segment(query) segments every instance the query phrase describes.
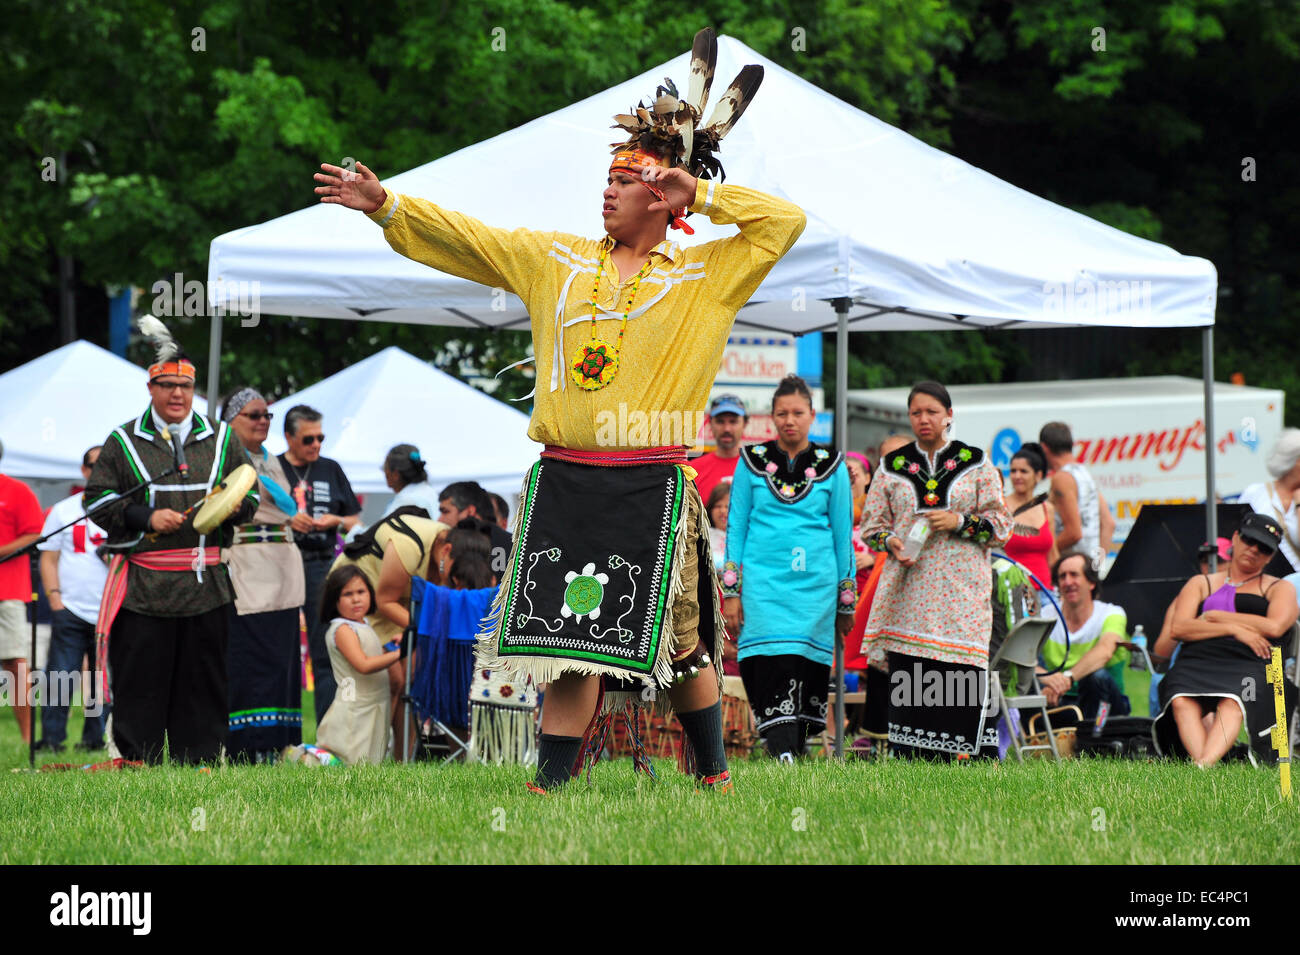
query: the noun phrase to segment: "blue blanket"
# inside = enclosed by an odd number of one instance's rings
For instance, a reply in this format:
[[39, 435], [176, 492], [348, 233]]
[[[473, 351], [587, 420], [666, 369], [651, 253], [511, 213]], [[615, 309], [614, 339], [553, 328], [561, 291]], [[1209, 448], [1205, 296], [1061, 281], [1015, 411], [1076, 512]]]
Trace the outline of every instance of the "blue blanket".
[[417, 636], [416, 670], [412, 682], [412, 695], [421, 720], [431, 717], [448, 726], [462, 728], [469, 726], [469, 690], [474, 667], [474, 642], [483, 618], [487, 616], [497, 592], [496, 587], [473, 590], [454, 590], [416, 578], [412, 578], [412, 604]]

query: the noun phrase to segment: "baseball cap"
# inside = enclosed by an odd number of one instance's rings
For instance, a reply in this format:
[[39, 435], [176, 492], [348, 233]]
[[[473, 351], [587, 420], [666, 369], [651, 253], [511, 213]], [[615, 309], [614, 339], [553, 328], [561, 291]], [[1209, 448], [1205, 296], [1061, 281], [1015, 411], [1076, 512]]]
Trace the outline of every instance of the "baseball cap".
[[743, 401], [734, 394], [726, 393], [716, 397], [711, 404], [709, 410], [710, 417], [718, 414], [727, 413], [735, 414], [743, 418], [748, 417]]
[[1247, 540], [1260, 544], [1270, 553], [1275, 552], [1280, 545], [1282, 534], [1281, 528], [1276, 520], [1258, 512], [1251, 512], [1242, 518], [1238, 531], [1242, 539]]

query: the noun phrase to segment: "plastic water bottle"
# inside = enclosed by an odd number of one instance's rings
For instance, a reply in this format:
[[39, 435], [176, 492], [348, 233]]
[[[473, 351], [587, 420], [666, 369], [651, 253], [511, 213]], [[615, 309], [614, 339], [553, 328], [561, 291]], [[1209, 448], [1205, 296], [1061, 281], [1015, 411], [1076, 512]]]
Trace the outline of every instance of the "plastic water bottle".
[[[1143, 624], [1137, 624], [1129, 641], [1130, 642], [1143, 650], [1147, 649], [1147, 640]], [[1139, 669], [1146, 669], [1146, 660], [1144, 655], [1139, 652], [1132, 654], [1130, 661], [1130, 668]]]
[[903, 559], [914, 560], [932, 531], [928, 520], [920, 519], [913, 525], [904, 541], [901, 555]]

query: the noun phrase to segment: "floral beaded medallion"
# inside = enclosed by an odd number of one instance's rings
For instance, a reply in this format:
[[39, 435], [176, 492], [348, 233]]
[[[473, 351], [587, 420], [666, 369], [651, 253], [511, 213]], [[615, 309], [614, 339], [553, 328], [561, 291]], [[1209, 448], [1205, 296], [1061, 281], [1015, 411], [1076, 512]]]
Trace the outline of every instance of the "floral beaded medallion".
[[579, 347], [574, 354], [574, 360], [570, 370], [574, 382], [580, 387], [586, 390], [598, 390], [606, 386], [614, 377], [618, 369], [619, 359], [619, 352], [615, 347], [604, 341], [593, 337], [589, 342]]

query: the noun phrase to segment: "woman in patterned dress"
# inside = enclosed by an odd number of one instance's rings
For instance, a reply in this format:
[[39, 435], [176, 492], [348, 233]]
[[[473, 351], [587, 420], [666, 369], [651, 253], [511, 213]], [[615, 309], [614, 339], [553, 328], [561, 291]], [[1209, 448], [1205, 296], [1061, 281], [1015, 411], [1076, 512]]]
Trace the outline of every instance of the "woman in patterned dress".
[[[992, 621], [989, 549], [1009, 537], [1013, 522], [1003, 500], [1001, 475], [981, 450], [946, 437], [953, 413], [948, 391], [938, 382], [919, 382], [908, 396], [909, 419], [916, 439], [883, 460], [869, 492], [862, 523], [864, 538], [874, 550], [895, 554], [881, 576], [864, 638], [863, 651], [876, 665], [886, 661], [890, 672], [889, 739], [891, 749], [903, 755], [920, 754], [961, 757], [998, 752], [994, 719], [986, 719], [988, 648]], [[925, 534], [920, 550], [912, 556], [915, 540]]]

